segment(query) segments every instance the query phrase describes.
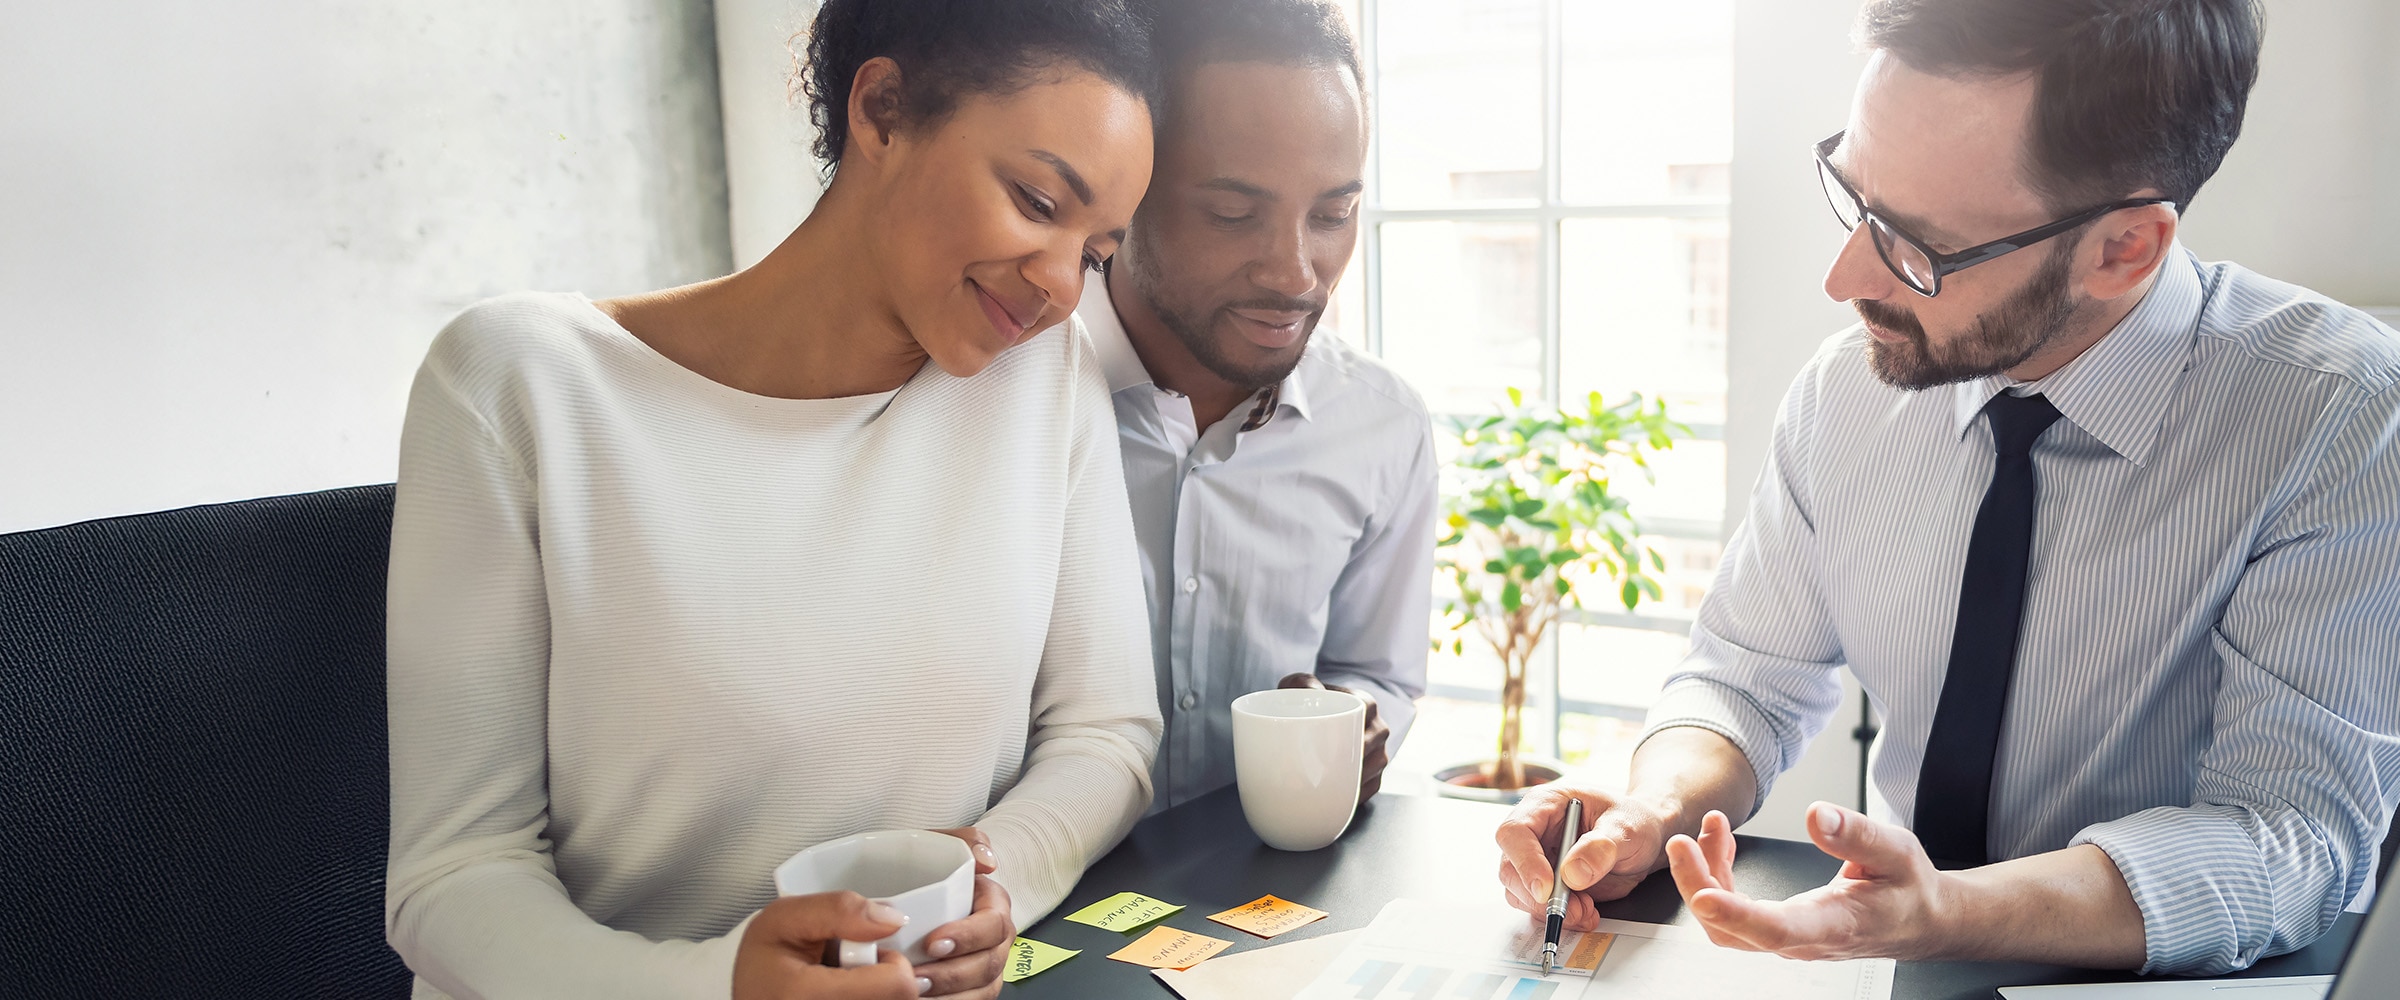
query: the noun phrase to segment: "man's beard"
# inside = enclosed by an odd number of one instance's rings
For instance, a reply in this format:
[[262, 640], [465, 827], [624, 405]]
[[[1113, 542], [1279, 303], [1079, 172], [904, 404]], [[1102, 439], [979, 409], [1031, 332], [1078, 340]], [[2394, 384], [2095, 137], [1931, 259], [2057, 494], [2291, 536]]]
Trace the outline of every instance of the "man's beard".
[[[1209, 310], [1167, 300], [1162, 281], [1155, 268], [1156, 255], [1144, 247], [1134, 253], [1120, 256], [1120, 261], [1130, 264], [1128, 272], [1135, 294], [1203, 367], [1230, 384], [1253, 391], [1282, 382], [1297, 366], [1326, 304], [1300, 299], [1267, 296], [1226, 304]], [[1248, 309], [1307, 312], [1300, 338], [1289, 359], [1247, 367], [1228, 355], [1212, 331], [1231, 309]]]
[[1913, 312], [1875, 300], [1853, 300], [1854, 309], [1869, 323], [1906, 338], [1897, 343], [1869, 340], [1867, 354], [1871, 369], [1879, 379], [1900, 389], [1919, 390], [1981, 378], [2017, 367], [2065, 336], [2081, 305], [2068, 294], [2073, 243], [2056, 245], [2032, 280], [1998, 306], [1978, 317], [1971, 328], [1942, 355], [1938, 357]]

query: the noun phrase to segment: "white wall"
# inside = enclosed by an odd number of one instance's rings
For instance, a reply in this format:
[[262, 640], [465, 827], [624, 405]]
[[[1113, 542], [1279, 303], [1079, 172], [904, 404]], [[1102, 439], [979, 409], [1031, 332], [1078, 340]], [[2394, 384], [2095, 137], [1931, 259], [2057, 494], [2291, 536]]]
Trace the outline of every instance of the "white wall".
[[450, 314], [485, 296], [526, 287], [617, 294], [721, 274], [729, 265], [712, 23], [707, 0], [576, 0], [184, 3], [18, 4], [0, 42], [0, 317], [0, 531], [203, 502], [391, 479], [407, 385], [427, 343]]
[[[2216, 179], [2203, 190], [2186, 223], [2186, 242], [2204, 257], [2230, 259], [2360, 305], [2400, 305], [2400, 101], [2400, 6], [2385, 0], [2266, 0], [2269, 25], [2260, 81], [2249, 104], [2245, 132]], [[1841, 127], [1862, 58], [1847, 40], [1858, 0], [1737, 0], [1728, 445], [1728, 483], [1746, 491], [1763, 461], [1772, 419], [1785, 387], [1822, 338], [1854, 320], [1849, 310], [1824, 298], [1819, 281], [1843, 235], [1825, 205], [1808, 158], [1810, 145]], [[1855, 698], [1776, 791], [1750, 830], [1780, 836], [1798, 836], [1800, 810], [1812, 799], [1855, 802], [1858, 758], [1847, 732], [1856, 722]]]

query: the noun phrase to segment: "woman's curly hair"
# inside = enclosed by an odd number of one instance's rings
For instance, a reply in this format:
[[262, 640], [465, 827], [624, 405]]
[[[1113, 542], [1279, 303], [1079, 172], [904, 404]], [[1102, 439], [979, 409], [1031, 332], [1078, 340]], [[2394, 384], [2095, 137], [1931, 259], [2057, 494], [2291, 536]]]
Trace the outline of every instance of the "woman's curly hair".
[[813, 149], [829, 173], [838, 167], [847, 144], [847, 110], [857, 70], [873, 57], [890, 57], [901, 67], [896, 123], [919, 126], [946, 118], [966, 94], [1006, 94], [1035, 82], [1037, 73], [1062, 64], [1088, 71], [1141, 97], [1155, 116], [1159, 101], [1158, 75], [1150, 49], [1147, 19], [1137, 15], [1125, 0], [825, 0], [808, 33], [801, 87], [818, 133]]

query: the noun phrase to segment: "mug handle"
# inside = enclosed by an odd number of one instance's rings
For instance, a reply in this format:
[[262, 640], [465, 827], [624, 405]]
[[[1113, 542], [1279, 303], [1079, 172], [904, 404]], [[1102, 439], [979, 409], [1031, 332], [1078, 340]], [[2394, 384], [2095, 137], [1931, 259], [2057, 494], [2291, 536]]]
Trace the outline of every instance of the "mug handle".
[[837, 942], [839, 967], [847, 969], [875, 965], [878, 960], [878, 947], [876, 942], [859, 942], [844, 940]]

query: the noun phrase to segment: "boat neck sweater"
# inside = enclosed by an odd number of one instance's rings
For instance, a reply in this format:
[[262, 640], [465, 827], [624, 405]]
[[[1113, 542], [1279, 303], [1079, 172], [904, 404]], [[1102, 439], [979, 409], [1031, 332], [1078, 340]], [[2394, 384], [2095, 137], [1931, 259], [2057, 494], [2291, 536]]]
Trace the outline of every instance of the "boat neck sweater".
[[755, 396], [713, 381], [660, 355], [580, 295], [527, 293], [476, 304], [439, 334], [414, 382], [402, 438], [388, 589], [391, 832], [386, 911], [388, 939], [416, 974], [419, 997], [727, 997], [741, 926], [774, 896], [773, 867], [807, 846], [871, 829], [980, 827], [990, 836], [1019, 927], [1044, 915], [1144, 811], [1159, 730], [1142, 595], [1108, 389], [1080, 329], [1066, 324], [1030, 338], [969, 379], [927, 365], [896, 391], [829, 400]]

